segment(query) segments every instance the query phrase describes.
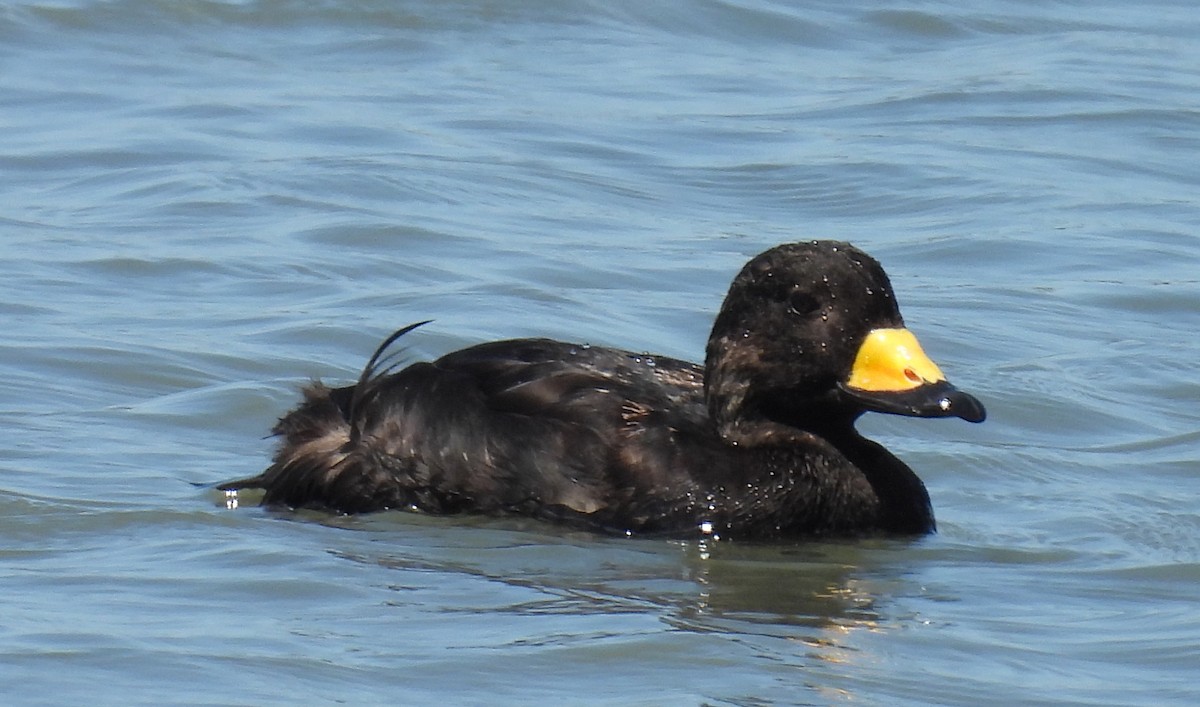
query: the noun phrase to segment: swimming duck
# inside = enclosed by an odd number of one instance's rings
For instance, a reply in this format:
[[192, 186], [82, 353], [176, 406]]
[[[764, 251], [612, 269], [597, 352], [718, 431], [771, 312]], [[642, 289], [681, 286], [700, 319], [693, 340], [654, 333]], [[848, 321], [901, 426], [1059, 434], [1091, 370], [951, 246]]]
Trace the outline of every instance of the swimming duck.
[[877, 261], [847, 242], [814, 241], [779, 245], [751, 259], [735, 277], [713, 325], [703, 365], [665, 357], [543, 339], [520, 339], [480, 344], [398, 370], [389, 365], [388, 348], [426, 321], [403, 327], [380, 344], [353, 386], [331, 388], [317, 382], [304, 389], [302, 404], [281, 418], [272, 431], [283, 438], [272, 463], [261, 475], [220, 484], [223, 490], [264, 488], [263, 505], [359, 513], [401, 508], [432, 513], [518, 514], [624, 534], [698, 535], [763, 539], [821, 535], [922, 534], [936, 529], [929, 496], [917, 474], [884, 447], [858, 434], [853, 423], [866, 411], [983, 422], [986, 410], [976, 398], [953, 387], [904, 325], [889, 279]]

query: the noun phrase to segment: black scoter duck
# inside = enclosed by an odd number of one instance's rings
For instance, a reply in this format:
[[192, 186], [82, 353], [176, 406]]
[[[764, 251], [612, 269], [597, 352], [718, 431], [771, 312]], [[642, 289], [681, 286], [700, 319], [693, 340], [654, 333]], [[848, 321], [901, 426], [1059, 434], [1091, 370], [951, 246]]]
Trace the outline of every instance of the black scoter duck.
[[819, 535], [920, 534], [935, 530], [929, 496], [917, 474], [884, 447], [859, 435], [853, 423], [865, 411], [982, 421], [986, 415], [981, 402], [952, 386], [905, 327], [887, 275], [877, 261], [846, 242], [816, 241], [776, 246], [752, 259], [734, 279], [713, 326], [703, 366], [666, 357], [543, 339], [524, 339], [484, 343], [394, 371], [385, 353], [401, 337], [427, 321], [404, 327], [382, 342], [353, 386], [333, 388], [315, 382], [305, 390], [303, 403], [280, 419], [273, 432], [283, 438], [272, 465], [260, 475], [219, 485], [226, 490], [264, 488], [263, 505], [360, 513], [399, 508], [434, 513], [519, 514], [626, 534], [706, 535], [764, 539]]

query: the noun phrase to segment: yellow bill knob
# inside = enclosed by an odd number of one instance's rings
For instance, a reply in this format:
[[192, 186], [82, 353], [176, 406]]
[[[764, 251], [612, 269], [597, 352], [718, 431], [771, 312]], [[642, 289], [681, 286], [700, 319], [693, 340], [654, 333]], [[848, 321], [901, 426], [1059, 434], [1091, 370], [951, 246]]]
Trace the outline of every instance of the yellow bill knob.
[[872, 330], [867, 336], [857, 353], [850, 377], [846, 384], [850, 388], [866, 391], [903, 391], [946, 380], [945, 376], [935, 363], [926, 356], [914, 334], [905, 328], [883, 328]]

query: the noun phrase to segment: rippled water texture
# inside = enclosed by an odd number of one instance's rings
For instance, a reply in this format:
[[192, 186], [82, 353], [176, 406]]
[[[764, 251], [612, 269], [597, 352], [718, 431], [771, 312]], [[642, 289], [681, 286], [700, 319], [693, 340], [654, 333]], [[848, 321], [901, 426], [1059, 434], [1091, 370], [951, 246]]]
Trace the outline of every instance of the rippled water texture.
[[[1191, 3], [561, 2], [294, 2], [287, 0], [69, 0], [7, 3], [0, 9], [0, 418], [0, 694], [6, 704], [298, 703], [700, 705], [829, 704], [1193, 704], [1200, 701], [1200, 401], [1199, 15]], [[199, 486], [261, 470], [272, 449], [265, 433], [309, 378], [350, 381], [380, 338], [402, 324], [432, 317], [408, 353], [418, 359], [494, 337], [549, 336], [697, 359], [727, 283], [746, 258], [776, 243], [818, 236], [855, 241], [889, 268], [909, 325], [954, 381], [987, 402], [986, 425], [870, 416], [860, 426], [911, 463], [929, 485], [941, 532], [924, 540], [767, 545], [600, 538], [537, 524], [389, 514], [354, 519], [225, 508], [223, 496]]]

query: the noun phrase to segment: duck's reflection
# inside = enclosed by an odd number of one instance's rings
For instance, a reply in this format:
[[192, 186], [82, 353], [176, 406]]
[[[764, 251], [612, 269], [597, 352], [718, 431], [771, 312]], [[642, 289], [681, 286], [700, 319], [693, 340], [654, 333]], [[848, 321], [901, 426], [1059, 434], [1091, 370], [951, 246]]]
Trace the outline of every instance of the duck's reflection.
[[821, 629], [875, 628], [880, 618], [876, 611], [876, 597], [861, 585], [857, 575], [863, 571], [864, 552], [851, 542], [790, 547], [746, 546], [703, 541], [681, 544], [683, 573], [696, 584], [696, 594], [680, 604], [674, 620], [679, 626], [699, 630], [768, 630], [773, 626], [804, 626]]
[[[627, 540], [597, 537], [582, 533], [547, 538], [539, 524], [499, 529], [487, 521], [472, 529], [424, 517], [419, 543], [411, 531], [404, 532], [408, 547], [404, 551], [379, 553], [378, 543], [367, 554], [337, 551], [342, 557], [395, 569], [463, 575], [536, 591], [536, 595], [506, 609], [492, 604], [479, 610], [545, 614], [652, 613], [674, 630], [783, 638], [804, 645], [827, 661], [840, 661], [839, 645], [853, 632], [877, 630], [888, 621], [881, 609], [890, 593], [910, 584], [892, 560], [907, 548], [909, 541], [883, 540], [820, 542], [786, 546], [705, 540], [687, 541]], [[366, 530], [392, 524], [378, 519], [364, 525], [362, 520], [343, 517], [337, 524]], [[411, 522], [411, 514], [393, 514], [393, 518]]]

